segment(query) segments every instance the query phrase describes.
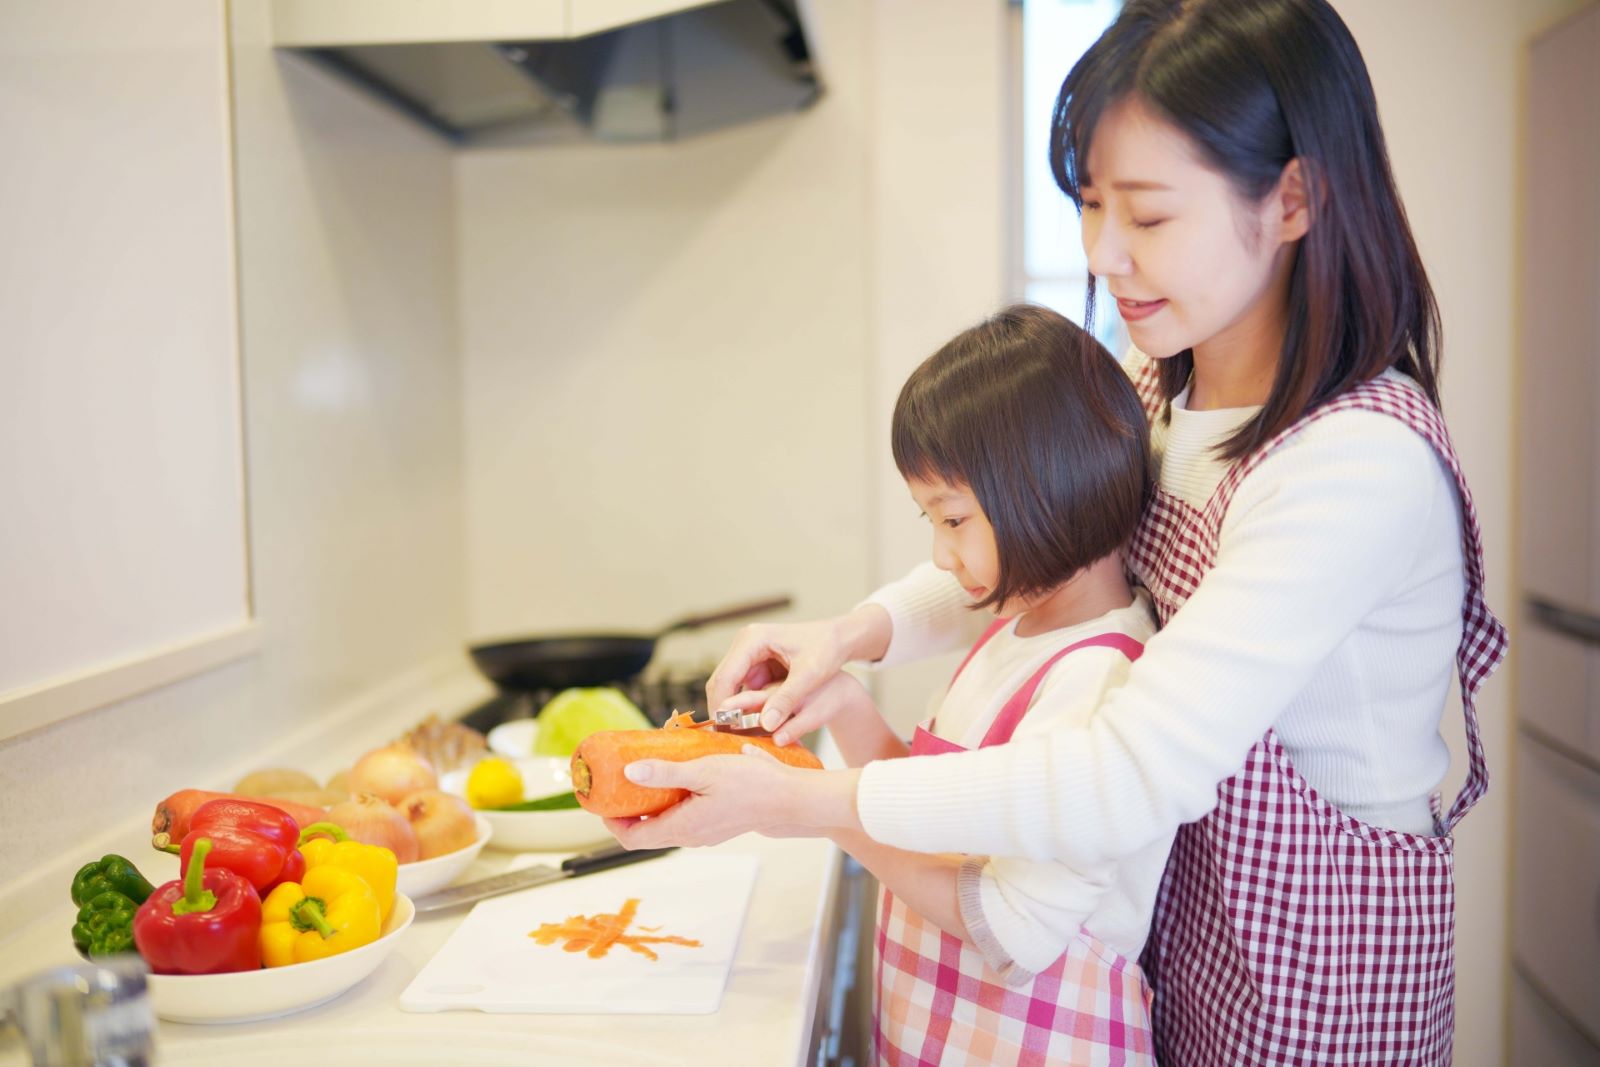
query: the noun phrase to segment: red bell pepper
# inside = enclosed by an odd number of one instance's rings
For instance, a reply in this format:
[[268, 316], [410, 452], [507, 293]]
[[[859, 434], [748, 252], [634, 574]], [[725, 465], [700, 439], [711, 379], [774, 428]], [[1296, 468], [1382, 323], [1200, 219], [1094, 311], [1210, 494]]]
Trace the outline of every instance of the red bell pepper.
[[261, 906], [259, 894], [245, 878], [223, 868], [205, 868], [211, 842], [201, 838], [195, 844], [186, 877], [163, 884], [140, 906], [133, 919], [133, 937], [138, 950], [155, 974], [211, 974], [258, 969], [261, 964], [259, 941]]
[[207, 801], [197, 809], [191, 821], [191, 827], [179, 850], [181, 871], [187, 873], [196, 841], [205, 838], [213, 843], [208, 863], [215, 867], [230, 870], [246, 878], [261, 896], [281, 882], [298, 882], [305, 872], [305, 861], [297, 846], [301, 831], [294, 819], [279, 809], [268, 804], [232, 798]]

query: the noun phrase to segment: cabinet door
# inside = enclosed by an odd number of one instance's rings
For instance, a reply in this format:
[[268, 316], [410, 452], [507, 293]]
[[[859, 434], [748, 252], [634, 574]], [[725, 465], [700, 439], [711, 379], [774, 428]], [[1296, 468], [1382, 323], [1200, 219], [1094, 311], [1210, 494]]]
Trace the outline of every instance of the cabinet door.
[[1511, 1067], [1600, 1067], [1600, 1046], [1592, 1042], [1551, 1006], [1526, 979], [1519, 975], [1513, 980], [1511, 996]]
[[1525, 598], [1518, 635], [1518, 714], [1524, 723], [1596, 761], [1600, 756], [1600, 646], [1575, 635], [1572, 623], [1600, 615], [1600, 7], [1595, 7], [1551, 30], [1531, 47], [1528, 94], [1522, 284], [1523, 320], [1518, 483], [1519, 572], [1523, 595], [1567, 609], [1567, 617], [1529, 609]]
[[1517, 877], [1513, 909], [1514, 956], [1517, 967], [1527, 972], [1592, 1039], [1600, 1040], [1600, 774], [1524, 736], [1518, 742], [1514, 864]]

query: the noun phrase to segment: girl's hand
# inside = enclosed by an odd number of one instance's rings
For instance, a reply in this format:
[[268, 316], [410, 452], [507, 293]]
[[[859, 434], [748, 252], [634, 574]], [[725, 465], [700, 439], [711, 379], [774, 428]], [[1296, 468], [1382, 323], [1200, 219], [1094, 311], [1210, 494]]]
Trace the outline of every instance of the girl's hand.
[[791, 624], [755, 624], [744, 627], [707, 683], [708, 705], [713, 711], [729, 706], [729, 700], [742, 691], [774, 688], [763, 700], [762, 728], [774, 734], [852, 658], [879, 658], [887, 647], [892, 627], [887, 611], [870, 603], [845, 616], [818, 622]]
[[[876, 714], [870, 694], [856, 678], [841, 671], [831, 677], [814, 690], [773, 735], [773, 741], [780, 746], [796, 741], [808, 734], [842, 718], [864, 711]], [[749, 689], [732, 695], [719, 706], [747, 711], [765, 708], [781, 687], [776, 684], [760, 689]], [[768, 721], [764, 712], [763, 725]]]
[[790, 767], [747, 745], [744, 755], [716, 755], [683, 762], [639, 759], [624, 769], [630, 781], [659, 787], [688, 789], [691, 795], [663, 813], [642, 819], [606, 819], [607, 828], [628, 849], [713, 845], [750, 831], [776, 837], [819, 836], [838, 828], [859, 828], [854, 805], [856, 771], [821, 771]]

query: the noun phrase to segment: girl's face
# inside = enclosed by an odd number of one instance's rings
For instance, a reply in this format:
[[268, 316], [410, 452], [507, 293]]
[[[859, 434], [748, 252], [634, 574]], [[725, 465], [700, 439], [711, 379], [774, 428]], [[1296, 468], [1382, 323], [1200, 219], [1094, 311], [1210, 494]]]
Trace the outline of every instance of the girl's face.
[[970, 488], [965, 485], [953, 485], [940, 479], [927, 481], [917, 478], [907, 478], [907, 485], [915, 501], [933, 527], [932, 560], [937, 567], [954, 575], [974, 602], [987, 597], [998, 581], [999, 570], [998, 552], [993, 529]]
[[1088, 153], [1088, 174], [1093, 183], [1082, 187], [1082, 233], [1089, 269], [1115, 298], [1133, 343], [1145, 354], [1162, 359], [1187, 349], [1224, 354], [1242, 345], [1255, 349], [1280, 343], [1293, 240], [1304, 234], [1293, 214], [1285, 218], [1284, 184], [1255, 206], [1240, 201], [1226, 177], [1203, 162], [1190, 138], [1131, 96], [1106, 111], [1097, 125]]

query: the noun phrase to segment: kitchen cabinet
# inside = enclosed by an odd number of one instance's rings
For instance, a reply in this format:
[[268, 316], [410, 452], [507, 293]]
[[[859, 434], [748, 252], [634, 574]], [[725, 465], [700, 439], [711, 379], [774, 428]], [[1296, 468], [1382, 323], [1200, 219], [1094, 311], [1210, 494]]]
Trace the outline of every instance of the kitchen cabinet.
[[0, 4], [0, 37], [5, 52], [0, 127], [10, 164], [0, 169], [6, 236], [0, 244], [0, 319], [5, 325], [4, 355], [0, 357], [0, 591], [0, 740], [224, 662], [251, 648], [230, 142], [224, 8], [217, 2], [146, 9], [97, 0], [71, 5]]

